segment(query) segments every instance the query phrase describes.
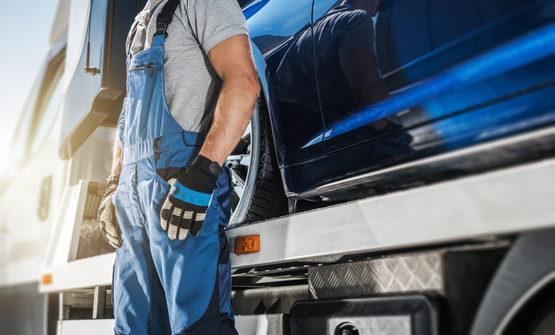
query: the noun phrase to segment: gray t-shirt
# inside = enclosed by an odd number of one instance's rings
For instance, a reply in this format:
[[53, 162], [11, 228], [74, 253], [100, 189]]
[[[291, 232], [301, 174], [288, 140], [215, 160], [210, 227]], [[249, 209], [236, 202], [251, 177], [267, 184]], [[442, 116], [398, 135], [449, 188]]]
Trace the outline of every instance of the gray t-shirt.
[[[222, 82], [211, 65], [207, 56], [208, 52], [215, 46], [229, 37], [241, 34], [248, 34], [245, 18], [236, 0], [182, 0], [176, 10], [173, 19], [167, 30], [168, 36], [165, 42], [164, 64], [165, 68], [164, 75], [165, 92], [168, 106], [174, 118], [184, 130], [204, 133], [208, 133], [211, 125], [218, 96]], [[168, 0], [149, 0], [145, 8], [136, 18], [128, 38], [128, 51], [133, 55], [140, 51], [151, 47], [156, 29], [156, 20], [159, 13]], [[198, 40], [191, 34], [191, 27]]]

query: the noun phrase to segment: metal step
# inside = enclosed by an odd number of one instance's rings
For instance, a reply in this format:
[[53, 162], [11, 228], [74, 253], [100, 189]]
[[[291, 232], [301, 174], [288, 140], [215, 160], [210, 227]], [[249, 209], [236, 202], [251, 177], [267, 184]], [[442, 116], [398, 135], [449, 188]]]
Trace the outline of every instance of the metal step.
[[[239, 335], [288, 335], [288, 315], [284, 314], [268, 314], [266, 315], [235, 316], [236, 328]], [[99, 320], [66, 320], [58, 322], [58, 326], [57, 335], [113, 335], [114, 331], [115, 319], [101, 319]]]
[[420, 295], [412, 296], [331, 300], [313, 300], [297, 303], [290, 312], [291, 335], [438, 335], [437, 304], [433, 299]]
[[289, 334], [289, 318], [287, 314], [267, 314], [263, 315], [257, 315], [237, 316], [235, 317], [236, 327], [239, 335], [285, 335]]
[[113, 335], [114, 331], [115, 319], [101, 319], [99, 320], [68, 320], [58, 321], [57, 335]]
[[472, 321], [489, 283], [506, 252], [507, 245], [502, 244], [484, 248], [471, 248], [447, 249], [425, 252], [404, 254], [346, 263], [310, 267], [308, 271], [310, 299], [335, 299], [374, 296], [405, 296], [409, 294], [424, 294], [431, 297], [436, 297], [443, 302], [442, 325], [453, 335], [461, 335], [468, 334]]

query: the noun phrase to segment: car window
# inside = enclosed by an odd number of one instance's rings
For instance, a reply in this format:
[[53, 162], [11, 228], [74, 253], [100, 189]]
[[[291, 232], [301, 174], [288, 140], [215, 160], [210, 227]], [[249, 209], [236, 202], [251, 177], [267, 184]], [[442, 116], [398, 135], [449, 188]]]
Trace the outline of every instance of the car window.
[[43, 107], [36, 112], [35, 126], [33, 134], [31, 134], [32, 138], [31, 143], [31, 155], [37, 152], [45, 141], [54, 123], [59, 112], [63, 94], [63, 75], [57, 77], [57, 82], [52, 85], [54, 87], [47, 103], [43, 104]]
[[11, 157], [15, 162], [20, 163], [24, 161], [27, 155], [27, 148], [29, 141], [29, 137], [33, 121], [33, 117], [39, 94], [40, 83], [41, 83], [44, 73], [45, 66], [32, 86], [30, 95], [25, 104], [22, 111], [13, 137]]
[[65, 62], [65, 46], [53, 56], [49, 58], [38, 74], [37, 78], [31, 89], [28, 99], [22, 111], [16, 128], [11, 146], [10, 160], [19, 168], [23, 166], [32, 153], [36, 152], [44, 141], [49, 133], [56, 118], [61, 100], [63, 73]]
[[239, 5], [242, 7], [243, 7], [250, 2], [252, 1], [250, 0], [238, 0]]

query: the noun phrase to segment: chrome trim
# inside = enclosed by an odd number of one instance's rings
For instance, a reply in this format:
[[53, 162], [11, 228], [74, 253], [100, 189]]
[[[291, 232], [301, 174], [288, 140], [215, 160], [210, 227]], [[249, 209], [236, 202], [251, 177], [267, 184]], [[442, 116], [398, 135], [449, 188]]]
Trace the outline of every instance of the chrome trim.
[[259, 108], [258, 102], [257, 101], [250, 121], [251, 131], [251, 152], [250, 161], [244, 186], [244, 190], [237, 207], [230, 218], [229, 227], [237, 226], [245, 221], [254, 193], [254, 187], [247, 186], [256, 184], [256, 178], [258, 175], [258, 170], [260, 158], [260, 131]]

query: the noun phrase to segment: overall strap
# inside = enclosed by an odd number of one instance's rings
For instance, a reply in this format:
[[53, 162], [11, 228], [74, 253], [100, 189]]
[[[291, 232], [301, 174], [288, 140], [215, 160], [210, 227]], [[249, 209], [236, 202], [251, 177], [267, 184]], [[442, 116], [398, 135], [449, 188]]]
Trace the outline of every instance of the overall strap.
[[[176, 9], [179, 4], [180, 0], [169, 0], [161, 11], [158, 15], [157, 20], [157, 30], [155, 34], [155, 41], [158, 40], [157, 44], [163, 44], [163, 40], [156, 38], [156, 36], [163, 35], [166, 39], [168, 36], [167, 31], [168, 25], [172, 22], [174, 13]], [[201, 45], [199, 41], [191, 24], [187, 9], [185, 9], [185, 13], [187, 17], [187, 21], [190, 28], [193, 36], [197, 43], [197, 44]]]
[[161, 11], [158, 15], [157, 19], [156, 32], [154, 36], [163, 35], [167, 38], [168, 35], [167, 32], [168, 25], [172, 22], [174, 13], [176, 9], [179, 4], [179, 0], [169, 0], [164, 6]]

